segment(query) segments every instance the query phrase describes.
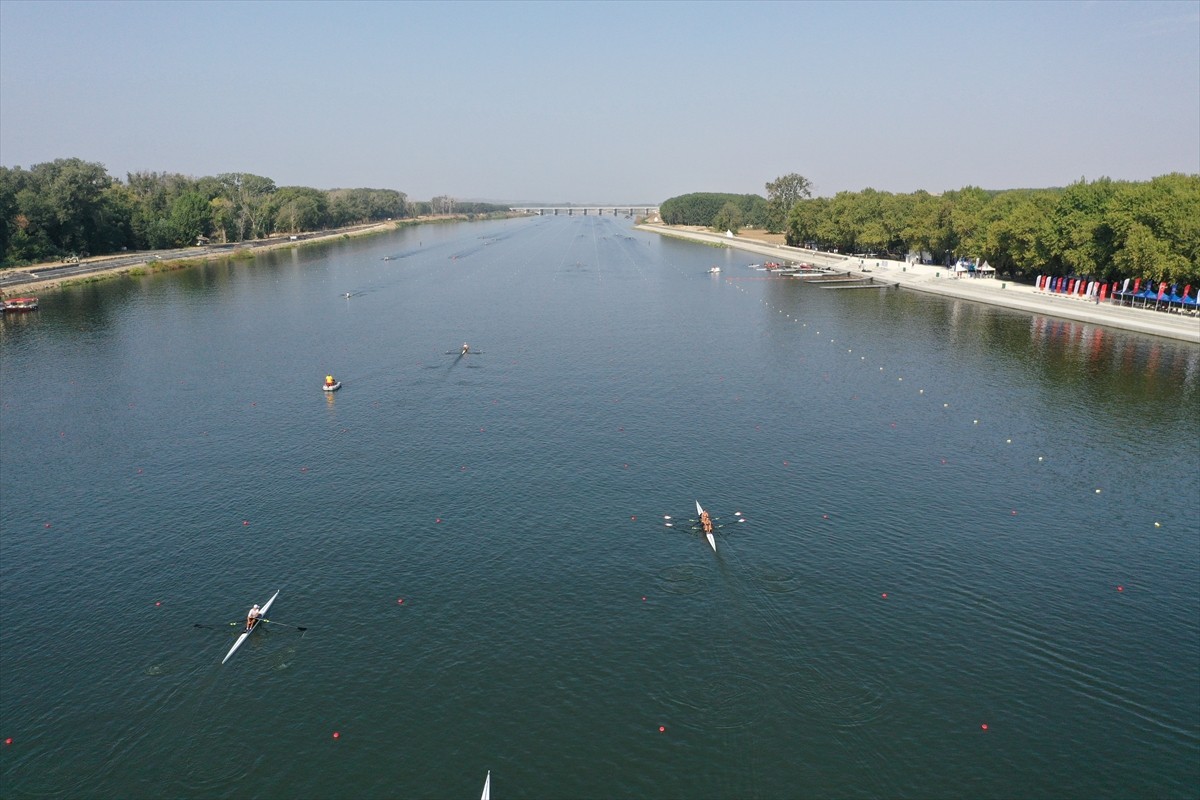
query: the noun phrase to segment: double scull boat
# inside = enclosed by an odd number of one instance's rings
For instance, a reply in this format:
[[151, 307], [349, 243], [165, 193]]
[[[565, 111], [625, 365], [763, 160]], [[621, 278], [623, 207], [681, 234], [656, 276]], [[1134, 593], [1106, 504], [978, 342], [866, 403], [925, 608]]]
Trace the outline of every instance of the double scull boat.
[[[715, 553], [717, 548], [716, 549], [715, 539], [711, 530], [712, 529], [704, 531], [709, 544]], [[696, 501], [696, 508], [702, 527], [705, 513], [698, 501]]]
[[[259, 625], [261, 621], [261, 617], [260, 620], [255, 621], [252, 626], [243, 632], [237, 639], [221, 663], [225, 663]], [[277, 590], [275, 594], [262, 606], [260, 610], [264, 618], [270, 606], [278, 595], [280, 590]]]

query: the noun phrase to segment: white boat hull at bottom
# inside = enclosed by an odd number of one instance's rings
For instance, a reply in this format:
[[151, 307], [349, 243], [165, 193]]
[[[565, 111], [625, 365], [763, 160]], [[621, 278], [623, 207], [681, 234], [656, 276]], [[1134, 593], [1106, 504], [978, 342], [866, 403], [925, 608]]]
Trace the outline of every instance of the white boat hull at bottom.
[[[259, 626], [262, 622], [256, 622], [253, 626], [241, 634], [221, 662], [223, 664], [229, 659], [240, 646]], [[261, 608], [262, 617], [265, 617], [270, 606], [281, 590], [277, 590], [276, 592]]]

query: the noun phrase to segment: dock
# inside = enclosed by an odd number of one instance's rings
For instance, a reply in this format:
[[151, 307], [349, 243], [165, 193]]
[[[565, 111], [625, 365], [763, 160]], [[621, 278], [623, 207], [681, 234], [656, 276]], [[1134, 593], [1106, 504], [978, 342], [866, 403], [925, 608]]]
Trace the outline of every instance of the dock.
[[878, 280], [874, 277], [851, 271], [828, 273], [801, 275], [795, 277], [804, 282], [813, 284], [826, 289], [850, 289], [871, 288], [878, 289], [895, 288], [899, 287], [899, 282]]

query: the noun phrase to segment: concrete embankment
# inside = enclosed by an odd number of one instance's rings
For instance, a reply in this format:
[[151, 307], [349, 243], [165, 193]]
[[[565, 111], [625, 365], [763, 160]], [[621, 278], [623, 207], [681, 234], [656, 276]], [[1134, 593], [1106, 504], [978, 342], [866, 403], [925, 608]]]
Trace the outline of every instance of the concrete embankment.
[[194, 263], [247, 256], [255, 252], [284, 248], [292, 248], [325, 241], [371, 235], [393, 231], [402, 226], [434, 222], [465, 221], [466, 215], [443, 215], [435, 217], [406, 218], [402, 220], [360, 224], [343, 228], [222, 245], [200, 246], [160, 251], [149, 251], [133, 254], [113, 254], [83, 259], [74, 264], [50, 263], [0, 270], [0, 296], [29, 295], [129, 273], [175, 269]]
[[663, 225], [643, 224], [639, 229], [688, 240], [731, 247], [782, 261], [805, 262], [860, 274], [864, 278], [873, 277], [876, 281], [893, 283], [902, 288], [999, 306], [1028, 313], [1062, 318], [1200, 344], [1200, 318], [1175, 312], [1170, 313], [1042, 292], [1032, 286], [990, 278], [955, 278], [953, 272], [944, 267], [878, 259], [867, 259], [773, 244], [735, 236], [676, 228]]

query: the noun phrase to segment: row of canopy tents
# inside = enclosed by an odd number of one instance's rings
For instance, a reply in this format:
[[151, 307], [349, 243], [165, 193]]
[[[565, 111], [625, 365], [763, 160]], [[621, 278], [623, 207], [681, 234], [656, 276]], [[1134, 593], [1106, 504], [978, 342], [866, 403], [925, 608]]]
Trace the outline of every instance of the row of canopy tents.
[[1037, 278], [1037, 289], [1050, 293], [1089, 298], [1098, 302], [1107, 301], [1134, 306], [1140, 301], [1141, 307], [1149, 307], [1152, 303], [1156, 310], [1174, 310], [1195, 314], [1198, 310], [1198, 299], [1191, 296], [1192, 286], [1187, 284], [1180, 295], [1178, 285], [1161, 282], [1156, 286], [1153, 281], [1146, 281], [1144, 287], [1142, 279], [1126, 279], [1122, 282], [1114, 281], [1110, 283], [1082, 278], [1057, 277], [1044, 275]]
[[967, 273], [971, 277], [979, 277], [994, 278], [996, 270], [986, 261], [981, 262], [977, 257], [973, 260], [960, 258], [953, 267], [955, 277], [961, 277], [963, 273]]

